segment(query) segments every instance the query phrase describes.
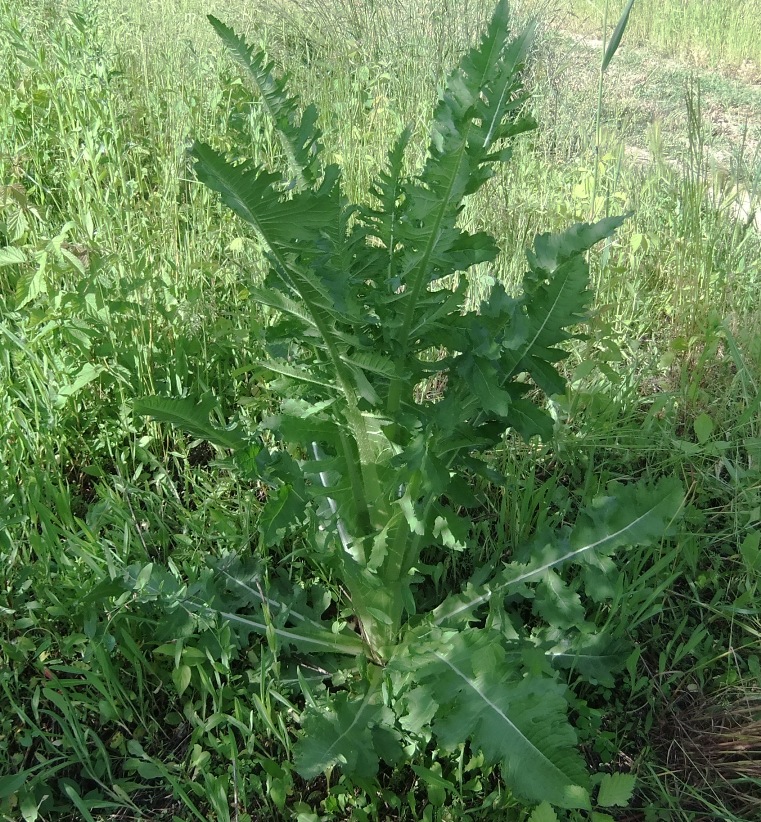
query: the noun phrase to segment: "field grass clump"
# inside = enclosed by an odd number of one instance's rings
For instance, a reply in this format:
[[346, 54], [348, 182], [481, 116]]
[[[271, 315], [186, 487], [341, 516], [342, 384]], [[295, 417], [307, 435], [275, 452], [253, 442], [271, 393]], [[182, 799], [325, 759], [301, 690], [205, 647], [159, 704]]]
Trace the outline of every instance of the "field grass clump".
[[[743, 74], [751, 82], [758, 82], [761, 57], [758, 39], [761, 15], [761, 4], [756, 0], [749, 0], [741, 4], [730, 4], [717, 0], [686, 1], [678, 3], [659, 3], [654, 0], [637, 0], [636, 14], [632, 15], [627, 31], [627, 38], [631, 44], [645, 43], [665, 55], [691, 63]], [[611, 24], [617, 20], [626, 4], [624, 0], [564, 0], [553, 7], [554, 12], [571, 28], [600, 36], [606, 12]]]
[[[250, 299], [266, 271], [265, 250], [196, 179], [187, 150], [192, 138], [274, 167], [281, 157], [276, 136], [204, 17], [214, 13], [290, 72], [303, 103], [318, 106], [325, 154], [344, 168], [346, 194], [361, 204], [401, 128], [412, 129], [404, 171], [419, 171], [438, 88], [493, 12], [491, 2], [276, 3], [265, 5], [184, 2], [74, 5], [0, 2], [0, 212], [0, 818], [5, 820], [154, 819], [343, 819], [554, 818], [523, 804], [475, 749], [429, 746], [414, 764], [382, 768], [376, 779], [354, 779], [337, 769], [307, 783], [290, 764], [308, 691], [319, 694], [327, 670], [334, 690], [348, 682], [346, 666], [326, 660], [322, 670], [282, 652], [275, 633], [248, 633], [216, 612], [248, 614], [260, 591], [288, 582], [298, 603], [352, 626], [337, 579], [311, 571], [303, 533], [266, 546], [258, 527], [271, 490], [232, 471], [229, 452], [134, 415], [133, 400], [143, 396], [215, 397], [218, 429], [235, 417], [248, 434], [276, 410], [278, 398], [252, 365], [263, 358], [267, 329], [278, 317]], [[503, 487], [472, 479], [483, 507], [462, 511], [472, 547], [463, 553], [425, 551], [420, 567], [431, 603], [460, 588], [478, 565], [510, 558], [535, 532], [566, 525], [611, 483], [678, 476], [685, 489], [683, 516], [672, 537], [623, 553], [598, 598], [585, 597], [588, 619], [615, 634], [627, 659], [614, 681], [589, 682], [572, 666], [566, 673], [580, 748], [592, 769], [637, 774], [631, 808], [607, 808], [612, 818], [745, 820], [757, 813], [761, 493], [761, 261], [758, 77], [761, 12], [751, 3], [635, 1], [622, 46], [606, 73], [599, 131], [595, 125], [603, 5], [567, 3], [575, 18], [529, 1], [515, 4], [516, 30], [538, 12], [538, 36], [524, 73], [539, 128], [515, 147], [512, 161], [465, 204], [458, 225], [495, 236], [501, 255], [472, 278], [468, 304], [477, 304], [497, 281], [515, 294], [534, 234], [630, 211], [626, 224], [590, 258], [596, 298], [584, 339], [574, 342], [563, 372], [569, 387], [545, 402], [555, 429], [549, 442], [524, 444], [510, 433], [491, 453], [492, 466], [507, 478]], [[607, 37], [625, 3], [610, 3]], [[219, 586], [224, 572], [247, 584]]]

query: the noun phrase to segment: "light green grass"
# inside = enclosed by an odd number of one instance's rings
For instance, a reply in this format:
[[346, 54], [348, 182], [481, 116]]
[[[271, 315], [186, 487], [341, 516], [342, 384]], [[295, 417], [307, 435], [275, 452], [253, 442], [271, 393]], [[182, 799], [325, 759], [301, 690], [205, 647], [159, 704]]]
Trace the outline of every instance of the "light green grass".
[[[636, 0], [627, 29], [627, 41], [632, 44], [646, 44], [665, 55], [699, 65], [718, 67], [731, 71], [743, 66], [749, 77], [757, 82], [761, 68], [761, 2], [754, 0], [739, 3], [725, 2], [721, 0], [675, 0], [671, 2], [659, 2], [655, 0]], [[600, 36], [607, 2], [609, 24], [614, 25], [626, 5], [625, 0], [563, 0], [552, 5], [559, 19], [570, 28]]]
[[[246, 368], [260, 350], [258, 309], [247, 300], [247, 287], [262, 271], [261, 249], [193, 179], [184, 149], [193, 135], [229, 148], [233, 132], [246, 134], [254, 158], [267, 163], [279, 149], [203, 18], [213, 12], [259, 43], [290, 73], [304, 100], [320, 106], [327, 150], [344, 160], [351, 196], [361, 198], [395, 134], [408, 122], [416, 131], [411, 166], [423, 155], [426, 123], [443, 76], [491, 11], [490, 3], [272, 3], [88, 3], [75, 20], [54, 2], [0, 2], [0, 104], [0, 246], [20, 249], [28, 261], [0, 267], [0, 779], [24, 772], [28, 787], [0, 799], [0, 819], [62, 819], [111, 818], [117, 806], [150, 820], [152, 810], [185, 819], [287, 818], [312, 811], [326, 818], [422, 818], [430, 791], [410, 769], [384, 776], [380, 792], [333, 776], [330, 786], [301, 784], [286, 761], [295, 717], [295, 671], [268, 646], [237, 641], [226, 626], [183, 617], [181, 585], [203, 598], [206, 560], [232, 550], [259, 556], [265, 567], [287, 561], [300, 576], [299, 542], [263, 557], [255, 535], [261, 488], [244, 486], [228, 476], [223, 457], [132, 417], [131, 400], [150, 393], [219, 395], [229, 417], [238, 410], [252, 421], [269, 410], [268, 397]], [[499, 458], [511, 477], [504, 493], [490, 489], [488, 515], [475, 524], [484, 557], [508, 551], [540, 524], [561, 522], [611, 479], [677, 473], [689, 490], [686, 524], [675, 542], [626, 560], [612, 604], [599, 606], [598, 620], [616, 624], [635, 650], [617, 693], [591, 689], [578, 703], [582, 740], [591, 757], [637, 765], [647, 791], [640, 800], [674, 820], [714, 811], [741, 820], [757, 784], [725, 769], [732, 788], [691, 784], [688, 769], [670, 771], [663, 739], [685, 722], [689, 694], [720, 702], [758, 687], [759, 553], [756, 537], [761, 527], [761, 240], [729, 208], [735, 183], [759, 197], [758, 120], [749, 118], [745, 142], [712, 131], [715, 106], [754, 110], [759, 91], [730, 75], [746, 58], [761, 64], [760, 3], [637, 1], [623, 46], [606, 79], [597, 203], [592, 201], [597, 51], [557, 33], [546, 16], [529, 70], [540, 129], [532, 141], [518, 146], [510, 169], [467, 207], [463, 221], [489, 229], [505, 248], [498, 270], [483, 274], [516, 284], [532, 234], [598, 213], [633, 211], [617, 239], [596, 258], [597, 306], [589, 337], [574, 350], [569, 395], [553, 399], [558, 440], [534, 452], [508, 440]], [[469, 765], [470, 756], [432, 755], [425, 767], [441, 770], [452, 787], [443, 808], [424, 812], [439, 820], [481, 806], [474, 818], [526, 818], [494, 774]], [[441, 587], [466, 578], [472, 557], [441, 557]], [[574, 3], [580, 31], [599, 31], [601, 2]], [[723, 71], [704, 71], [690, 81], [690, 65], [661, 61], [652, 48]], [[611, 2], [611, 22], [623, 4]]]

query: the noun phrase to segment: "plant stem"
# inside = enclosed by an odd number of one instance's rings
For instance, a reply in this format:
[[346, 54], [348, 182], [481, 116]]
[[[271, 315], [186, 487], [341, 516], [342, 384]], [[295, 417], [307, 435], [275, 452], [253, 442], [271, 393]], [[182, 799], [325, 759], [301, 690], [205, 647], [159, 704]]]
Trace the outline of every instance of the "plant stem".
[[606, 52], [607, 29], [608, 17], [608, 0], [606, 0], [604, 9], [603, 30], [603, 40], [598, 79], [597, 102], [595, 125], [595, 154], [594, 177], [589, 216], [589, 221], [592, 222], [595, 218], [597, 193], [599, 184], [600, 150], [602, 140], [601, 133], [601, 118], [604, 83], [604, 64]]

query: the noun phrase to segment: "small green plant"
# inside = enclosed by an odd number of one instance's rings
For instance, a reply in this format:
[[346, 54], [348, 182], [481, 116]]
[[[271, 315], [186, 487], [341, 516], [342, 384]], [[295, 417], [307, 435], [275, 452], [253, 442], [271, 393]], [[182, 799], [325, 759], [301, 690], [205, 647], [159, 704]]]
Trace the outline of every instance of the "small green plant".
[[467, 308], [468, 270], [495, 259], [499, 249], [490, 235], [457, 227], [464, 200], [483, 186], [510, 156], [509, 140], [535, 126], [525, 109], [520, 73], [532, 40], [531, 30], [510, 39], [507, 2], [500, 2], [482, 39], [452, 73], [436, 109], [427, 159], [420, 173], [406, 177], [403, 171], [410, 131], [401, 133], [371, 191], [374, 205], [347, 203], [337, 165], [323, 165], [316, 109], [301, 109], [267, 60], [219, 20], [208, 19], [257, 89], [281, 139], [286, 168], [282, 174], [248, 163], [232, 163], [204, 143], [193, 145], [197, 176], [265, 240], [270, 271], [251, 298], [274, 311], [265, 331], [268, 358], [256, 363], [280, 407], [250, 435], [241, 424], [220, 428], [209, 421], [219, 410], [213, 397], [173, 399], [152, 397], [135, 402], [135, 412], [174, 424], [233, 453], [236, 469], [260, 482], [266, 503], [258, 524], [264, 546], [276, 546], [297, 534], [316, 577], [338, 584], [345, 597], [327, 617], [329, 600], [278, 584], [244, 572], [244, 563], [218, 567], [237, 596], [206, 603], [230, 622], [266, 636], [271, 646], [324, 656], [314, 669], [336, 673], [330, 690], [298, 671], [305, 702], [294, 758], [297, 769], [307, 779], [335, 766], [359, 778], [374, 778], [381, 760], [393, 764], [434, 742], [443, 751], [469, 743], [490, 763], [500, 763], [505, 781], [520, 798], [564, 807], [589, 808], [591, 782], [568, 718], [564, 668], [596, 682], [609, 681], [621, 658], [618, 647], [586, 619], [585, 598], [599, 602], [615, 569], [609, 554], [619, 547], [660, 541], [682, 505], [679, 483], [665, 480], [656, 487], [615, 485], [581, 512], [574, 527], [540, 533], [503, 562], [500, 556], [478, 569], [462, 591], [437, 597], [426, 584], [431, 551], [465, 551], [470, 544], [470, 513], [482, 504], [468, 480], [475, 476], [500, 483], [488, 456], [510, 428], [526, 439], [552, 437], [553, 420], [534, 398], [566, 390], [556, 367], [590, 303], [587, 251], [622, 224], [618, 217], [536, 237], [519, 297], [511, 297], [499, 283], [475, 309]]

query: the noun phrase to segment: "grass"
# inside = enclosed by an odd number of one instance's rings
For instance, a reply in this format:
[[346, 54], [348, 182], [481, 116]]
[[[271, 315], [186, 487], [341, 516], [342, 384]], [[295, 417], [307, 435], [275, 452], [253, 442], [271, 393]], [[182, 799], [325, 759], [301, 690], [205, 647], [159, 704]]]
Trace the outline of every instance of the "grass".
[[[184, 150], [191, 134], [229, 147], [232, 133], [245, 133], [254, 156], [266, 162], [278, 149], [202, 17], [213, 12], [266, 45], [275, 60], [292, 70], [296, 87], [324, 113], [325, 143], [346, 162], [352, 196], [361, 196], [397, 129], [411, 122], [420, 158], [423, 129], [445, 71], [491, 11], [488, 2], [340, 3], [202, 4], [189, 0], [116, 6], [108, 0], [68, 10], [41, 0], [18, 5], [0, 0], [0, 44], [12, 58], [0, 66], [0, 248], [0, 294], [0, 582], [0, 819], [378, 819], [527, 818], [527, 814], [471, 752], [433, 753], [422, 769], [383, 774], [379, 786], [352, 784], [339, 775], [305, 785], [287, 762], [299, 704], [288, 659], [184, 608], [185, 598], [209, 596], [207, 559], [243, 551], [302, 573], [298, 542], [264, 557], [255, 535], [260, 489], [238, 483], [225, 469], [224, 455], [132, 418], [131, 401], [139, 395], [215, 392], [228, 410], [260, 415], [269, 401], [247, 367], [259, 350], [261, 315], [247, 300], [247, 286], [261, 271], [261, 249], [193, 179]], [[611, 599], [597, 606], [596, 620], [615, 626], [632, 651], [618, 687], [589, 688], [578, 695], [577, 724], [588, 759], [639, 773], [636, 808], [620, 819], [751, 819], [758, 811], [759, 594], [761, 511], [761, 234], [735, 204], [746, 196], [759, 208], [759, 90], [752, 71], [761, 64], [759, 3], [637, 1], [623, 45], [606, 78], [600, 151], [595, 153], [596, 47], [578, 39], [601, 33], [602, 2], [567, 4], [577, 16], [541, 16], [539, 44], [529, 70], [540, 131], [532, 143], [519, 147], [507, 173], [471, 202], [462, 220], [487, 227], [508, 248], [493, 275], [515, 284], [532, 233], [605, 212], [634, 212], [594, 272], [599, 296], [589, 336], [575, 351], [568, 395], [553, 399], [558, 439], [532, 454], [509, 439], [499, 458], [511, 476], [508, 489], [489, 491], [490, 509], [475, 524], [484, 556], [501, 555], [543, 523], [561, 523], [610, 479], [678, 474], [689, 489], [683, 528], [658, 550], [626, 555]], [[439, 585], [453, 586], [467, 575], [471, 559], [443, 557]], [[517, 6], [523, 17], [542, 4]]]
[[[627, 38], [631, 44], [646, 44], [664, 54], [695, 65], [715, 67], [731, 73], [738, 71], [757, 83], [761, 64], [761, 49], [757, 37], [761, 4], [756, 0], [749, 0], [741, 4], [728, 4], [718, 0], [684, 1], [672, 3], [660, 3], [655, 0], [638, 0], [627, 30]], [[579, 31], [600, 35], [605, 14], [606, 0], [566, 0], [556, 5], [556, 10], [569, 26]], [[625, 6], [624, 0], [608, 0], [609, 21], [615, 22]]]

